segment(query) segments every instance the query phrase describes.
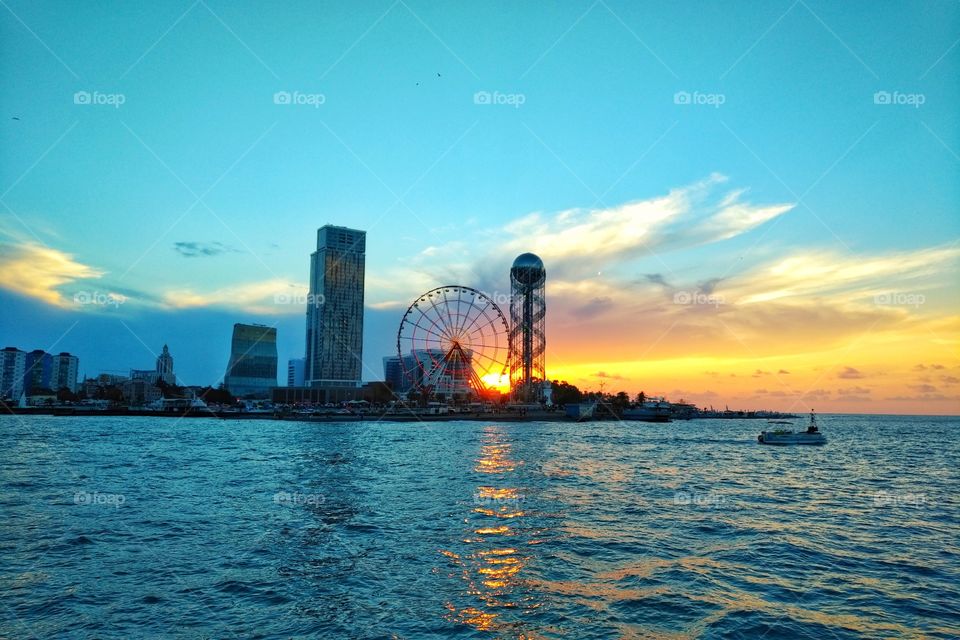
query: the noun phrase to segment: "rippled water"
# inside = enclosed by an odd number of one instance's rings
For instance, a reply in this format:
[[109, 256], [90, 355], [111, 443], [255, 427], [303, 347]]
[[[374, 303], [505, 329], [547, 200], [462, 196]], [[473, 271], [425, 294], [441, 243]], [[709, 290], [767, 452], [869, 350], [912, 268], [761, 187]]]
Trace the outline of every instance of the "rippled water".
[[0, 420], [0, 637], [127, 637], [534, 638], [751, 638], [960, 637], [960, 435], [957, 418], [823, 416], [820, 423], [831, 441], [824, 447], [766, 448], [755, 443], [760, 421], [695, 421], [669, 424], [301, 423], [292, 422], [3, 416]]

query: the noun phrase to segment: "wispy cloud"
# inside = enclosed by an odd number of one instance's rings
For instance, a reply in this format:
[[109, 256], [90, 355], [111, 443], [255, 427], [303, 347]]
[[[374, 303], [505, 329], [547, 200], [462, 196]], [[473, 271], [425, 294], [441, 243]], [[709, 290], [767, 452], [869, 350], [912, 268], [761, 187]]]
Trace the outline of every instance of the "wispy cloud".
[[307, 289], [305, 285], [278, 279], [270, 279], [261, 281], [248, 282], [206, 291], [201, 291], [185, 288], [167, 291], [163, 296], [163, 302], [166, 306], [179, 309], [214, 307], [238, 309], [253, 313], [269, 315], [302, 314], [308, 302]]
[[837, 375], [838, 378], [845, 379], [861, 379], [866, 377], [862, 372], [855, 368], [850, 366], [845, 366]]
[[173, 245], [174, 250], [182, 256], [187, 258], [202, 257], [210, 257], [227, 253], [238, 252], [234, 248], [219, 242], [177, 241]]
[[609, 373], [605, 371], [599, 371], [592, 375], [598, 378], [606, 379], [621, 380], [625, 380], [628, 379], [621, 375], [613, 373]]
[[77, 261], [73, 255], [56, 249], [33, 243], [12, 244], [0, 242], [0, 270], [3, 274], [0, 287], [61, 307], [70, 306], [71, 301], [64, 297], [60, 289], [84, 279], [98, 279], [105, 275], [104, 271]]
[[502, 231], [510, 238], [504, 245], [504, 250], [511, 253], [532, 251], [549, 263], [554, 270], [564, 261], [574, 258], [581, 267], [584, 261], [593, 265], [649, 254], [653, 251], [660, 253], [729, 239], [746, 232], [794, 208], [793, 202], [758, 206], [744, 200], [747, 189], [719, 190], [728, 178], [717, 173], [706, 179], [691, 185], [673, 190], [661, 197], [633, 201], [605, 209], [571, 209], [552, 214], [531, 213], [505, 226]]

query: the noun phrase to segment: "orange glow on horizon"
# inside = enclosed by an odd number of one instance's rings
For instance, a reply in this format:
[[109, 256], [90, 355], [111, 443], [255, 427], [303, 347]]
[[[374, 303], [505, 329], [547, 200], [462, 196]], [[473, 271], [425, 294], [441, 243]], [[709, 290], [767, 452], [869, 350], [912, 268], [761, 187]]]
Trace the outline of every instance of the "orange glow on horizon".
[[502, 393], [507, 393], [511, 390], [509, 374], [501, 374], [494, 372], [490, 372], [480, 377], [481, 381], [487, 388], [498, 391]]

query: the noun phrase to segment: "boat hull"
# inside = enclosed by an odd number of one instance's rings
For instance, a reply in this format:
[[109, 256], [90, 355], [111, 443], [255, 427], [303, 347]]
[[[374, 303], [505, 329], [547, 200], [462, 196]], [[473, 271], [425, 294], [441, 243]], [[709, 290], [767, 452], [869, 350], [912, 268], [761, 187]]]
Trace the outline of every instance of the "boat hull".
[[769, 445], [787, 446], [794, 445], [821, 445], [826, 444], [827, 440], [821, 433], [777, 433], [763, 431], [758, 437], [758, 443]]
[[650, 422], [663, 423], [672, 422], [671, 416], [667, 415], [641, 414], [632, 414], [628, 412], [625, 412], [622, 417], [623, 420], [628, 421], [635, 421]]

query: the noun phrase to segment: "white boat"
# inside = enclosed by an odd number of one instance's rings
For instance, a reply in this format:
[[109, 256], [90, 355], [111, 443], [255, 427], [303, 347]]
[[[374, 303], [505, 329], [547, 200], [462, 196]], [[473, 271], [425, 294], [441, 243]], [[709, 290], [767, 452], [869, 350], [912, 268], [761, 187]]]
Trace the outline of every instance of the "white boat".
[[762, 431], [758, 437], [759, 444], [778, 445], [822, 445], [827, 442], [826, 438], [819, 430], [816, 421], [815, 414], [811, 410], [810, 419], [810, 423], [806, 431], [795, 432], [791, 430], [783, 429], [778, 429], [770, 431]]
[[671, 418], [672, 405], [661, 398], [660, 400], [648, 400], [641, 404], [626, 410], [622, 413], [622, 419], [649, 422], [672, 422], [672, 416]]

